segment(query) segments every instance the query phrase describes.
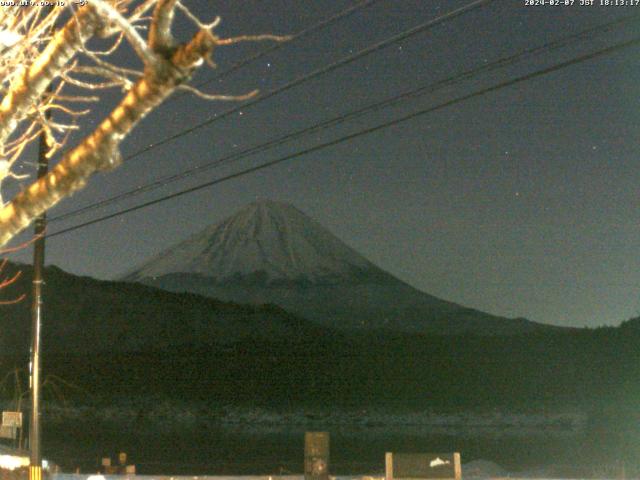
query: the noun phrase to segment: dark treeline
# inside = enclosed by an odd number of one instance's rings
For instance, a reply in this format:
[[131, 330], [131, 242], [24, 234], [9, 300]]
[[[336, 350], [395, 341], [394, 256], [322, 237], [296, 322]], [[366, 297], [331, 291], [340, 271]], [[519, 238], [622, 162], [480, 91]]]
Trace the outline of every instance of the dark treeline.
[[[292, 315], [275, 306], [251, 306], [220, 302], [191, 294], [171, 293], [137, 284], [106, 282], [72, 275], [50, 266], [46, 274], [43, 338], [45, 374], [54, 374], [91, 392], [96, 398], [109, 399], [115, 396], [156, 394], [173, 398], [213, 399], [217, 401], [258, 405], [332, 405], [358, 408], [375, 405], [406, 409], [474, 409], [501, 408], [523, 410], [554, 408], [600, 409], [604, 405], [640, 405], [640, 319], [630, 320], [617, 327], [593, 329], [553, 329], [513, 336], [423, 336], [387, 332], [349, 333], [327, 329]], [[0, 312], [0, 370], [6, 372], [17, 366], [26, 367], [29, 342], [29, 299], [17, 305], [3, 306]], [[29, 291], [29, 267], [15, 267], [25, 271], [22, 280], [3, 295], [10, 296]]]
[[[48, 352], [44, 358], [46, 372], [61, 377], [106, 400], [124, 395], [160, 395], [168, 398], [214, 400], [219, 402], [271, 406], [314, 406], [331, 405], [359, 408], [387, 406], [403, 410], [426, 409], [451, 410], [496, 408], [521, 411], [548, 409], [597, 409], [610, 404], [635, 406], [640, 404], [640, 329], [637, 321], [630, 321], [620, 327], [503, 337], [480, 336], [450, 337], [387, 334], [361, 335], [332, 334], [289, 342], [248, 340], [226, 345], [202, 343], [129, 353], [97, 353]], [[1, 365], [5, 371], [24, 363], [24, 355], [4, 357]]]

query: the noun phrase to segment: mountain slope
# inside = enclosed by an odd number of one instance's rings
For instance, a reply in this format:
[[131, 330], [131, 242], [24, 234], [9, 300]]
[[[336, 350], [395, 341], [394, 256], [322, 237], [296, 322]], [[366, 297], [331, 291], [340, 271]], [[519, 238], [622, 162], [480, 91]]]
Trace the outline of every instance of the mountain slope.
[[469, 332], [480, 334], [507, 334], [531, 331], [546, 327], [523, 319], [507, 319], [460, 306], [417, 290], [374, 265], [319, 224], [291, 205], [269, 201], [251, 203], [234, 215], [212, 226], [159, 254], [126, 276], [125, 280], [143, 283], [172, 291], [187, 291], [225, 300], [246, 303], [274, 303], [291, 312], [325, 326], [344, 329], [381, 328], [395, 331], [450, 334]]
[[305, 282], [316, 283], [331, 280], [344, 280], [364, 274], [379, 274], [383, 272], [314, 221], [291, 205], [266, 201], [254, 203], [219, 224], [213, 225], [155, 257], [126, 277], [131, 280], [154, 277], [177, 272], [205, 276], [221, 283], [253, 277], [264, 283]]
[[[79, 277], [65, 272], [56, 267], [47, 267], [45, 271], [43, 341], [46, 350], [78, 353], [111, 352], [124, 352], [171, 349], [180, 346], [228, 345], [240, 341], [302, 341], [326, 333], [323, 329], [292, 315], [273, 305], [250, 306], [223, 302], [187, 293], [178, 294], [138, 284], [101, 281], [86, 277]], [[15, 305], [3, 305], [0, 310], [0, 352], [6, 353], [27, 351], [29, 346], [30, 312], [30, 298]], [[0, 300], [14, 298], [24, 292], [30, 292], [31, 266], [9, 265], [6, 270], [7, 276], [17, 269], [22, 271], [21, 281], [1, 292]]]

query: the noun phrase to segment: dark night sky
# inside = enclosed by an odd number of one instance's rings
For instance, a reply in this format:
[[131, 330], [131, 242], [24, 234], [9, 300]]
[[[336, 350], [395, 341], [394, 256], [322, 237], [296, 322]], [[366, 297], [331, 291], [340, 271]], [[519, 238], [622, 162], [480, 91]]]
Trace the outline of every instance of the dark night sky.
[[[71, 272], [112, 279], [161, 250], [261, 197], [291, 202], [383, 268], [420, 289], [440, 297], [495, 314], [524, 317], [546, 323], [577, 326], [616, 324], [640, 312], [640, 217], [637, 205], [640, 165], [635, 155], [639, 144], [640, 50], [637, 46], [459, 104], [382, 131], [180, 198], [49, 240], [47, 260]], [[640, 13], [638, 7], [524, 6], [524, 0], [497, 0], [487, 6], [298, 87], [134, 159], [112, 173], [96, 176], [86, 190], [65, 201], [52, 212], [54, 216], [147, 182], [399, 93], [619, 17]], [[373, 6], [310, 37], [294, 42], [205, 90], [239, 94], [257, 87], [266, 92], [303, 74], [469, 2], [453, 0], [380, 0]], [[215, 170], [98, 212], [50, 225], [52, 231], [264, 161], [319, 143], [638, 35], [640, 23], [636, 21], [572, 45], [478, 77], [220, 169]], [[219, 14], [224, 21], [217, 32], [224, 36], [247, 33], [293, 33], [351, 5], [354, 0], [186, 0], [203, 20]], [[124, 143], [124, 155], [234, 106], [182, 96], [153, 113]], [[265, 45], [245, 45], [221, 49], [214, 55], [220, 71]], [[216, 75], [209, 69], [198, 74], [196, 82]], [[183, 39], [188, 31], [180, 24]]]

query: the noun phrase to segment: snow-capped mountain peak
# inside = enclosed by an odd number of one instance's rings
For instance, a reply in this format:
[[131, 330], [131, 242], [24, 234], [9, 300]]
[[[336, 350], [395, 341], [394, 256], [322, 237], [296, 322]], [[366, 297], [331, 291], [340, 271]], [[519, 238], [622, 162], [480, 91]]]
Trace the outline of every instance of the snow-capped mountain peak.
[[270, 201], [261, 201], [250, 204], [231, 216], [161, 253], [128, 276], [126, 280], [137, 281], [171, 291], [196, 293], [225, 301], [256, 304], [272, 303], [288, 311], [325, 327], [344, 329], [373, 329], [442, 334], [469, 332], [481, 334], [520, 333], [537, 329], [539, 325], [523, 320], [512, 320], [494, 316], [458, 305], [417, 290], [374, 265], [344, 243], [322, 226], [291, 205]]
[[218, 282], [256, 276], [265, 282], [296, 281], [318, 282], [331, 278], [349, 277], [368, 271], [381, 271], [318, 223], [293, 206], [285, 203], [265, 200], [251, 203], [236, 213], [217, 224], [210, 226], [152, 259], [127, 277], [132, 280], [181, 273], [202, 275]]

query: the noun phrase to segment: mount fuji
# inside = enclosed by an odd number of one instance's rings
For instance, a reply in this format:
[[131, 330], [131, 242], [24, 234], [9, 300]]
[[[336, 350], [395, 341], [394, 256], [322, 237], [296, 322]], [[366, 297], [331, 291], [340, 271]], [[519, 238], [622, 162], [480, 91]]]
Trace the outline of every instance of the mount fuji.
[[552, 327], [521, 319], [511, 319], [495, 316], [440, 299], [416, 289], [376, 266], [294, 206], [274, 201], [259, 201], [246, 206], [235, 214], [157, 255], [124, 277], [125, 281], [138, 282], [176, 292], [191, 292], [223, 300], [244, 303], [272, 303], [321, 325], [342, 330], [384, 330], [400, 332], [491, 335], [524, 333]]

